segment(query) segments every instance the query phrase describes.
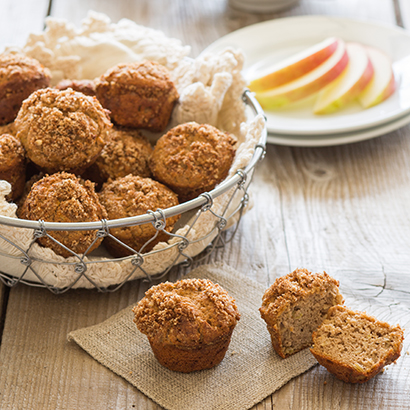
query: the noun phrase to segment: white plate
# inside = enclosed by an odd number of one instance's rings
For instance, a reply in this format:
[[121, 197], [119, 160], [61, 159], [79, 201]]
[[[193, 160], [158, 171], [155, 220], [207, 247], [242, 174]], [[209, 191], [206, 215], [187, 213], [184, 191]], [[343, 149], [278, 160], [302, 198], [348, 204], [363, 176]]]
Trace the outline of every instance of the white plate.
[[312, 113], [313, 98], [301, 102], [290, 107], [266, 112], [268, 131], [276, 134], [323, 135], [361, 130], [392, 121], [410, 112], [410, 34], [398, 27], [371, 22], [324, 16], [301, 16], [268, 21], [249, 26], [226, 35], [206, 48], [203, 53], [220, 51], [228, 47], [241, 48], [246, 56], [244, 71], [245, 78], [249, 80], [257, 76], [262, 69], [293, 54], [313, 45], [331, 36], [339, 37], [347, 41], [355, 41], [381, 49], [391, 57], [397, 83], [397, 90], [390, 98], [380, 104], [365, 110], [360, 107], [358, 103], [353, 103], [344, 109], [332, 114], [319, 116]]
[[398, 129], [410, 123], [410, 114], [403, 115], [404, 116], [390, 122], [374, 127], [362, 130], [352, 131], [354, 132], [339, 133], [327, 135], [312, 136], [308, 135], [291, 135], [269, 134], [267, 137], [267, 142], [269, 143], [288, 146], [311, 147], [317, 147], [339, 145], [361, 141], [376, 137]]

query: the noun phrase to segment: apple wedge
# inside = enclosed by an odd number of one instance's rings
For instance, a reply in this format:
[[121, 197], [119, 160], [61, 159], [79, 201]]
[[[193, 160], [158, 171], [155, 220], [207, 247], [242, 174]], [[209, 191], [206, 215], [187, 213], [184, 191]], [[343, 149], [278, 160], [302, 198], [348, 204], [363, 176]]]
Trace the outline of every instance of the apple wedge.
[[313, 70], [326, 60], [336, 51], [339, 40], [335, 37], [330, 37], [319, 43], [276, 64], [261, 74], [261, 76], [251, 81], [249, 85], [250, 90], [256, 92], [266, 91], [267, 90], [284, 84], [294, 80]]
[[392, 68], [392, 63], [390, 59], [386, 54], [379, 50], [371, 47], [366, 47], [367, 52], [374, 68], [374, 74], [372, 79], [367, 86], [358, 97], [359, 102], [363, 108], [368, 108], [377, 104], [387, 99], [391, 95], [393, 94], [396, 88], [396, 84], [394, 74]]
[[373, 65], [364, 46], [358, 43], [347, 43], [346, 46], [349, 57], [349, 63], [343, 73], [335, 80], [320, 91], [314, 106], [314, 114], [327, 114], [335, 111], [345, 106], [359, 95], [369, 83], [373, 76], [374, 70]]
[[349, 59], [344, 41], [339, 39], [336, 51], [326, 60], [315, 69], [295, 80], [278, 87], [276, 87], [264, 92], [256, 93], [256, 98], [264, 109], [268, 110], [282, 107], [308, 97], [317, 92], [322, 88], [331, 82], [341, 74], [347, 65]]

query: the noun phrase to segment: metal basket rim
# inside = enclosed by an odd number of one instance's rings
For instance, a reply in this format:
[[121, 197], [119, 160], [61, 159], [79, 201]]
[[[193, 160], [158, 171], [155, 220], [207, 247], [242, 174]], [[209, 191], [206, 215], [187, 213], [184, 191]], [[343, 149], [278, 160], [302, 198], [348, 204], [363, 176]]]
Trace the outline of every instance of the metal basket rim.
[[248, 165], [242, 170], [238, 170], [235, 175], [221, 183], [214, 189], [191, 200], [175, 206], [161, 210], [126, 218], [99, 221], [89, 222], [72, 222], [68, 223], [58, 222], [32, 221], [0, 215], [0, 225], [5, 225], [18, 228], [35, 229], [45, 229], [50, 231], [63, 230], [92, 230], [124, 227], [155, 222], [156, 220], [171, 217], [201, 207], [226, 192], [234, 186], [242, 181], [249, 171], [252, 170], [265, 153], [266, 147], [267, 132], [266, 117], [260, 105], [252, 93], [249, 89], [245, 89], [242, 96], [244, 101], [254, 112], [256, 116], [260, 114], [264, 117], [265, 122], [261, 137], [255, 147], [255, 151]]

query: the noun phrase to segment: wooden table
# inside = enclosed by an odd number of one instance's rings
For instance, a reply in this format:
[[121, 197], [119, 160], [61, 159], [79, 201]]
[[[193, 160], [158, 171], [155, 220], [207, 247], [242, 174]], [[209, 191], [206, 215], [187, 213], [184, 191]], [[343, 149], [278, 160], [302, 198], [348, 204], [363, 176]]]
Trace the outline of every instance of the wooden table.
[[[251, 190], [255, 206], [245, 216], [233, 241], [209, 257], [208, 261], [224, 261], [248, 276], [267, 286], [277, 277], [285, 274], [297, 267], [305, 267], [313, 271], [326, 271], [341, 281], [344, 287], [379, 300], [387, 309], [399, 307], [410, 316], [410, 125], [386, 135], [360, 143], [324, 148], [297, 148], [269, 145], [265, 159], [257, 170]], [[57, 296], [46, 290], [20, 285], [12, 289], [1, 287], [0, 409], [5, 410], [36, 409], [155, 409], [160, 408], [135, 388], [99, 364], [73, 343], [67, 342], [67, 333], [74, 329], [98, 323], [142, 297], [147, 287], [136, 280], [112, 294], [102, 294], [95, 291], [78, 290]], [[0, 48], [7, 44], [22, 45], [28, 33], [42, 30], [46, 15], [65, 18], [78, 25], [89, 9], [105, 13], [115, 22], [124, 17], [153, 28], [163, 30], [168, 36], [175, 37], [192, 46], [192, 57], [196, 56], [208, 45], [229, 32], [260, 21], [295, 15], [332, 15], [373, 20], [410, 28], [410, 3], [406, 0], [301, 0], [293, 9], [277, 14], [252, 14], [231, 10], [224, 0], [139, 0], [135, 1], [57, 0], [2, 0], [0, 15]], [[364, 385], [348, 385], [336, 379], [319, 366], [296, 378], [258, 405], [254, 409], [410, 409], [410, 355], [395, 380], [384, 375]], [[171, 280], [178, 276], [178, 267], [168, 276]], [[405, 341], [403, 356], [409, 349], [409, 341]]]

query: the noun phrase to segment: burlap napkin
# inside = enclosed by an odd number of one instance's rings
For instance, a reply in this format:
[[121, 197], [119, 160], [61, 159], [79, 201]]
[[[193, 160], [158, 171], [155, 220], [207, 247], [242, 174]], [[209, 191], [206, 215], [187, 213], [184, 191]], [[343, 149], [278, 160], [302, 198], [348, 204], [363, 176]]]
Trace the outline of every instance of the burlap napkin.
[[199, 267], [186, 276], [190, 278], [206, 278], [222, 285], [235, 300], [242, 317], [233, 333], [230, 346], [223, 361], [213, 369], [186, 374], [171, 371], [161, 366], [154, 357], [146, 337], [138, 331], [133, 321], [132, 305], [100, 324], [71, 332], [68, 340], [74, 340], [96, 360], [131, 383], [142, 392], [160, 405], [169, 410], [199, 409], [238, 410], [248, 409], [274, 392], [292, 378], [304, 372], [317, 363], [308, 349], [298, 353], [286, 359], [281, 359], [272, 348], [268, 331], [258, 311], [265, 288], [245, 277], [226, 265], [209, 265]]

